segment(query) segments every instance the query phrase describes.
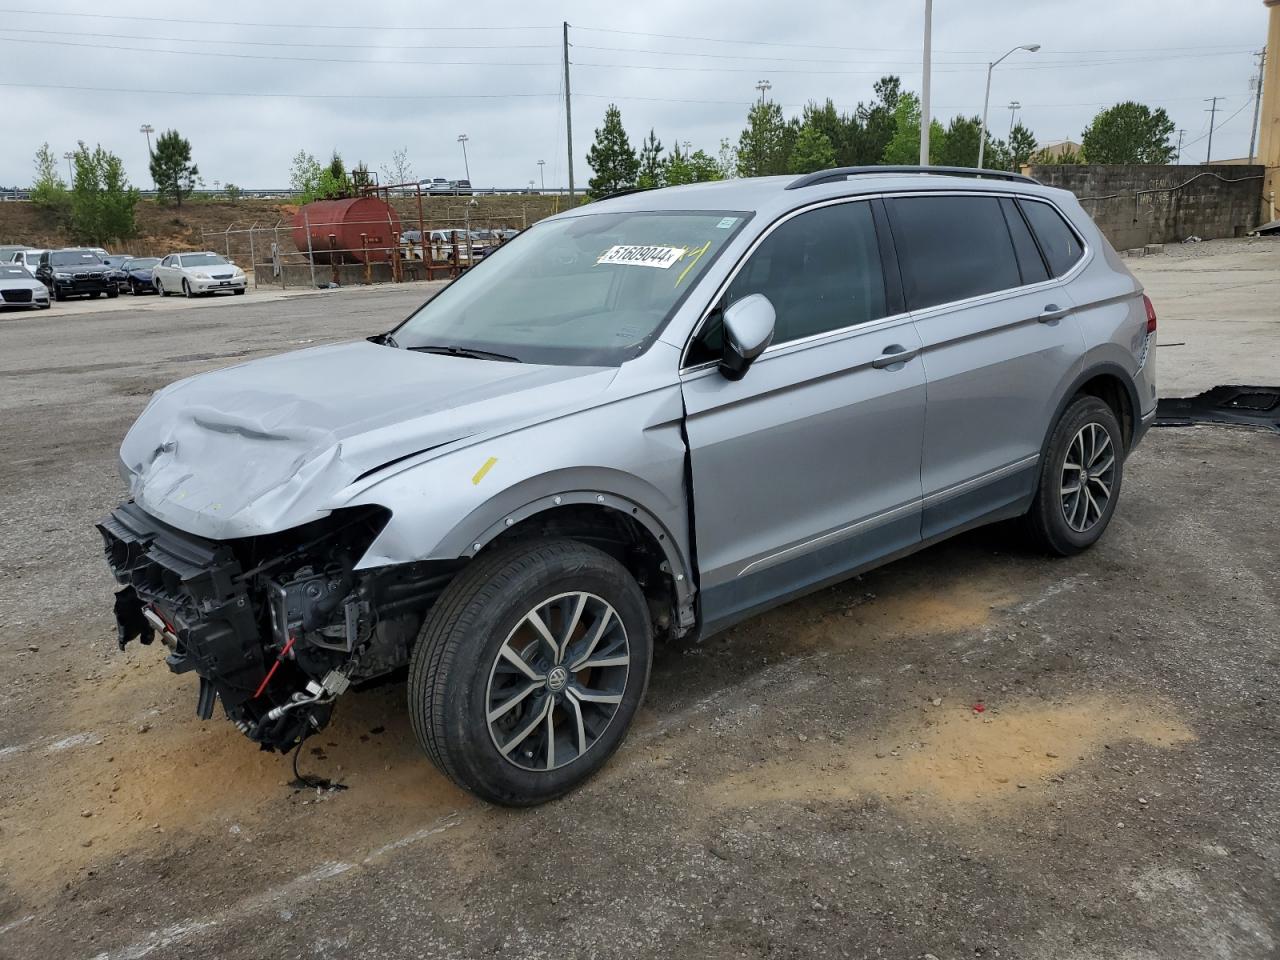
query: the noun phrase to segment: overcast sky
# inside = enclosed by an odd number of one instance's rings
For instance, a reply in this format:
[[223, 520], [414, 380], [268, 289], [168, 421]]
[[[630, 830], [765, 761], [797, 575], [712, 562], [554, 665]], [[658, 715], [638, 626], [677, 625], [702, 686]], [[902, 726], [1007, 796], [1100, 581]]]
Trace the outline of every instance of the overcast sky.
[[[287, 186], [290, 159], [301, 147], [324, 159], [336, 148], [350, 164], [362, 160], [375, 170], [406, 146], [416, 177], [463, 177], [458, 134], [467, 133], [471, 180], [477, 185], [521, 186], [538, 179], [541, 158], [548, 188], [567, 181], [560, 21], [570, 21], [576, 182], [586, 182], [585, 153], [609, 101], [617, 103], [634, 144], [653, 126], [666, 146], [678, 139], [715, 153], [722, 136], [736, 140], [759, 79], [789, 114], [827, 96], [846, 109], [871, 98], [873, 81], [885, 73], [899, 74], [908, 89], [919, 90], [923, 0], [812, 0], [802, 5], [767, 0], [697, 3], [650, 0], [642, 4], [597, 2], [346, 3], [228, 0], [205, 4], [0, 0], [0, 81], [4, 118], [0, 140], [0, 184], [30, 183], [33, 152], [46, 139], [60, 156], [81, 139], [121, 154], [134, 185], [151, 187], [141, 123], [187, 136], [204, 179], [255, 187]], [[1266, 12], [1261, 0], [935, 0], [933, 102], [937, 118], [981, 112], [986, 63], [1019, 43], [1041, 43], [1040, 53], [1017, 52], [995, 70], [990, 126], [998, 137], [1009, 130], [1009, 100], [1021, 102], [1020, 117], [1043, 143], [1078, 137], [1098, 108], [1129, 98], [1164, 107], [1186, 135], [1185, 162], [1205, 160], [1208, 96], [1221, 96], [1213, 159], [1241, 157], [1248, 151], [1255, 52], [1265, 44]]]

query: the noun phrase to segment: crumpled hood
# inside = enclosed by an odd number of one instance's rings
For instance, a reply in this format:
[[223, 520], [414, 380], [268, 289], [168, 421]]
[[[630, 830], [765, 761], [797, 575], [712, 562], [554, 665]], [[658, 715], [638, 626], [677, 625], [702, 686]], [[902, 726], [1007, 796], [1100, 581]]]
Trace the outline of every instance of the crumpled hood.
[[319, 347], [266, 358], [185, 379], [159, 391], [126, 436], [119, 453], [132, 496], [146, 512], [184, 531], [214, 539], [259, 535], [287, 529], [325, 515], [332, 507], [331, 496], [359, 477], [383, 465], [459, 439], [578, 407], [608, 386], [617, 370], [609, 368], [531, 365], [418, 353], [360, 341]]

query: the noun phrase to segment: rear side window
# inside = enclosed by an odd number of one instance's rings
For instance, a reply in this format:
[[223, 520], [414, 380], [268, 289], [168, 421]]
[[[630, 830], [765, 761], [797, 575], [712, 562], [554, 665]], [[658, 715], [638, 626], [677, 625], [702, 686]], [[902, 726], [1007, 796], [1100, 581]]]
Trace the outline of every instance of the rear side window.
[[1021, 200], [1020, 205], [1024, 211], [1048, 262], [1050, 269], [1055, 277], [1061, 276], [1070, 270], [1083, 256], [1083, 249], [1077, 236], [1053, 207], [1043, 202]]
[[887, 200], [909, 309], [917, 310], [1020, 286], [1022, 282], [1014, 247], [998, 198], [978, 196], [915, 196]]
[[1013, 198], [1001, 198], [1000, 203], [1014, 246], [1023, 284], [1031, 284], [1048, 280], [1049, 275], [1035, 240]]

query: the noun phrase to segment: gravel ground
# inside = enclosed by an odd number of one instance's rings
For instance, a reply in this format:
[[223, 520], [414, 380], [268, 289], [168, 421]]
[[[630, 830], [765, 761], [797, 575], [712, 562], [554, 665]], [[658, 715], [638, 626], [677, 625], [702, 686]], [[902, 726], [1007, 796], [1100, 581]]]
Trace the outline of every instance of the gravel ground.
[[[1059, 562], [1027, 554], [1002, 528], [976, 532], [752, 620], [705, 644], [660, 649], [646, 706], [629, 740], [602, 775], [565, 800], [525, 813], [488, 808], [451, 787], [417, 754], [397, 683], [345, 698], [334, 724], [302, 754], [304, 770], [342, 779], [347, 791], [294, 791], [283, 760], [254, 751], [226, 722], [196, 720], [192, 678], [168, 675], [155, 648], [115, 649], [108, 577], [91, 523], [119, 499], [114, 449], [153, 388], [177, 377], [293, 346], [377, 332], [425, 296], [423, 286], [283, 298], [0, 317], [0, 900], [0, 958], [617, 956], [794, 957], [1269, 958], [1280, 949], [1280, 792], [1275, 687], [1280, 674], [1280, 598], [1274, 590], [1280, 461], [1274, 434], [1222, 428], [1154, 430], [1128, 464], [1123, 501], [1108, 535], [1087, 555]], [[1161, 316], [1163, 338], [1212, 315], [1232, 272], [1252, 268], [1249, 252], [1226, 250], [1222, 275]], [[1231, 307], [1261, 331], [1271, 330], [1280, 274]], [[1187, 287], [1172, 257], [1139, 262], [1154, 299]]]

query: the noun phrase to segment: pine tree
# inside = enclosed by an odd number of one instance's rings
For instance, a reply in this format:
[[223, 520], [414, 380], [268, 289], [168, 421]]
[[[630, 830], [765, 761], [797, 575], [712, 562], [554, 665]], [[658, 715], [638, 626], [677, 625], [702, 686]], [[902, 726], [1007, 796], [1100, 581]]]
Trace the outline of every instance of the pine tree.
[[588, 152], [587, 160], [594, 174], [588, 185], [588, 192], [591, 197], [598, 199], [636, 186], [640, 170], [640, 161], [623, 128], [619, 108], [611, 103], [606, 110], [603, 126], [595, 131], [595, 139]]
[[663, 149], [663, 145], [656, 137], [655, 131], [651, 128], [648, 138], [643, 142], [639, 154], [639, 170], [637, 185], [643, 188], [654, 188], [666, 185], [663, 181], [663, 161], [661, 156]]
[[157, 189], [157, 199], [162, 203], [173, 201], [180, 209], [183, 198], [191, 194], [198, 181], [198, 167], [190, 161], [192, 156], [190, 143], [175, 130], [170, 130], [158, 135], [150, 160], [150, 172]]
[[815, 125], [806, 120], [800, 127], [789, 161], [789, 170], [793, 173], [807, 173], [829, 168], [835, 165], [835, 149], [829, 136]]
[[789, 130], [779, 105], [772, 101], [759, 101], [750, 108], [746, 128], [740, 133], [737, 156], [738, 175], [743, 177], [764, 176], [787, 173], [790, 143], [794, 142], [795, 132]]

